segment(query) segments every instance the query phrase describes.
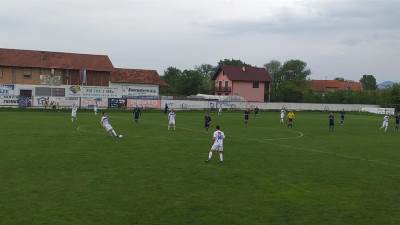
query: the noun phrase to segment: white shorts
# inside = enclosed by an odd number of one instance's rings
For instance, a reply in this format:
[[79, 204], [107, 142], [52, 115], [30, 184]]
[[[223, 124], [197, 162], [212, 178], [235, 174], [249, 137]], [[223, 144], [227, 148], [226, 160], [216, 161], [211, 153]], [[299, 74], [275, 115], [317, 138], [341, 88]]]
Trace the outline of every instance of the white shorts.
[[169, 125], [175, 125], [175, 120], [170, 120], [169, 123]]
[[113, 129], [111, 125], [110, 124], [106, 124], [105, 126], [104, 124], [104, 128], [105, 128], [107, 132]]
[[215, 144], [213, 144], [211, 148], [211, 151], [223, 152], [223, 145]]
[[384, 121], [382, 125], [382, 127], [388, 127], [388, 122]]
[[76, 118], [77, 116], [77, 114], [76, 113], [72, 113], [71, 116], [72, 117]]

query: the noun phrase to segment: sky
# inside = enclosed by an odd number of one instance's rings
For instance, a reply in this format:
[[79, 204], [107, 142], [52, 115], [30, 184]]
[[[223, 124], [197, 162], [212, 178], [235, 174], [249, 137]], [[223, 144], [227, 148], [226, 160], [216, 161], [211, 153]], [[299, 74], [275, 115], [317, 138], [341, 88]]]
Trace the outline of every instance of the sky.
[[40, 0], [0, 0], [0, 48], [7, 48], [99, 54], [104, 54], [109, 56], [115, 67], [130, 68], [155, 69], [162, 75], [166, 67], [173, 66], [183, 69], [190, 69], [199, 64], [216, 64], [220, 59], [231, 58], [240, 59], [249, 64], [260, 67], [271, 60], [278, 60], [282, 62], [292, 59], [299, 59], [307, 63], [312, 72], [311, 79], [332, 79], [336, 76], [351, 80], [359, 80], [363, 74], [374, 74], [378, 81], [390, 80], [400, 82], [400, 0], [235, 0]]

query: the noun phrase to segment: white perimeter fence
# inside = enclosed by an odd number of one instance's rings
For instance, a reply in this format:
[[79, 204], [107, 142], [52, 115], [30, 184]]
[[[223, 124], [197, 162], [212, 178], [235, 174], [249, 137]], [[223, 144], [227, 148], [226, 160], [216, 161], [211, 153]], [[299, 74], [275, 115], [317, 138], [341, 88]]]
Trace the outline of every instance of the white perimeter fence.
[[379, 114], [385, 114], [387, 113], [392, 115], [395, 113], [395, 109], [391, 108], [382, 108], [378, 105], [346, 104], [334, 104], [312, 103], [282, 103], [272, 102], [264, 103], [250, 102], [228, 101], [204, 100], [194, 100], [142, 99], [105, 98], [98, 98], [56, 97], [33, 97], [28, 100], [19, 98], [18, 96], [0, 96], [0, 107], [15, 107], [50, 108], [50, 103], [52, 102], [60, 108], [70, 108], [73, 103], [83, 108], [93, 108], [94, 104], [101, 108], [123, 108], [130, 109], [136, 106], [146, 109], [164, 109], [166, 104], [170, 109], [181, 110], [194, 110], [217, 109], [221, 107], [224, 109], [234, 110], [253, 109], [257, 107], [261, 110], [279, 110], [283, 109], [298, 111], [340, 111], [367, 112]]

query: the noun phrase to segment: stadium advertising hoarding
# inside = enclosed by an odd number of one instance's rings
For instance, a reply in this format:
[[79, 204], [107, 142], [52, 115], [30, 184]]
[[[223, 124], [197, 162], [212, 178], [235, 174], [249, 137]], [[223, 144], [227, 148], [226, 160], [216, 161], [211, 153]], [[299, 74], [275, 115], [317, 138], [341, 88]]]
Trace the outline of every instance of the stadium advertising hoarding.
[[0, 84], [0, 96], [10, 96], [15, 95], [15, 85], [11, 84]]
[[143, 108], [160, 109], [161, 100], [153, 100], [135, 99], [128, 99], [127, 102], [127, 107], [129, 108], [133, 108], [137, 106]]
[[138, 84], [136, 85], [121, 85], [121, 93], [123, 98], [131, 98], [147, 96], [158, 96], [159, 94], [159, 89], [157, 85], [142, 85]]
[[68, 87], [66, 91], [66, 97], [73, 97], [92, 98], [118, 98], [121, 96], [120, 89], [116, 87], [110, 87], [90, 86], [84, 86], [72, 85]]
[[391, 115], [395, 115], [395, 108], [371, 108], [365, 107], [360, 111], [365, 112], [369, 112], [369, 113], [385, 115], [387, 114]]
[[19, 104], [19, 96], [10, 95], [12, 96], [10, 96], [0, 95], [0, 105], [3, 106], [18, 106]]
[[33, 98], [33, 102], [32, 102], [34, 107], [50, 107], [51, 104], [56, 105], [60, 107], [69, 107], [73, 105], [74, 103], [77, 105], [79, 105], [79, 99], [77, 98], [71, 98], [59, 97], [41, 96], [37, 96]]
[[109, 98], [108, 101], [108, 108], [126, 108], [127, 104], [127, 99], [117, 98]]
[[104, 99], [98, 98], [100, 99], [93, 99], [85, 98], [81, 100], [81, 107], [93, 108], [96, 104], [99, 108], [107, 108], [108, 106], [108, 99]]

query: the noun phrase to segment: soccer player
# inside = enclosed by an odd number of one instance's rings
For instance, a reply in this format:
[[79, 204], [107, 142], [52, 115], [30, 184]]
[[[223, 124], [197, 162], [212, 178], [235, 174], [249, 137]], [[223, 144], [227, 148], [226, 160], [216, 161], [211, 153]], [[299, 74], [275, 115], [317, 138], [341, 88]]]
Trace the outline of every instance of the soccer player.
[[139, 121], [139, 119], [141, 115], [141, 111], [139, 107], [137, 106], [136, 106], [133, 111], [132, 114], [133, 112], [133, 116], [135, 123], [138, 123]]
[[247, 108], [244, 112], [244, 118], [245, 126], [249, 125], [248, 124], [250, 112]]
[[169, 109], [167, 102], [165, 105], [164, 114], [168, 114], [167, 113]]
[[259, 108], [257, 107], [255, 107], [254, 111], [255, 117], [256, 119], [259, 112]]
[[280, 116], [280, 123], [283, 124], [284, 123], [284, 119], [286, 115], [286, 113], [285, 109], [281, 109]]
[[222, 106], [220, 103], [218, 110], [218, 115], [219, 117], [222, 113]]
[[73, 122], [77, 120], [77, 114], [78, 108], [74, 102], [71, 109], [71, 121]]
[[208, 162], [211, 160], [213, 152], [218, 152], [220, 157], [220, 163], [223, 163], [223, 142], [225, 138], [224, 131], [223, 133], [220, 129], [220, 126], [216, 125], [216, 130], [213, 135], [212, 142], [212, 146], [210, 151], [209, 152], [208, 159], [205, 161]]
[[293, 111], [290, 111], [287, 116], [288, 118], [288, 123], [287, 127], [289, 128], [293, 128], [293, 124], [295, 117], [295, 115]]
[[335, 127], [335, 117], [333, 113], [331, 111], [328, 117], [329, 121], [329, 131], [332, 132], [334, 131]]
[[386, 114], [383, 119], [383, 122], [381, 127], [380, 128], [380, 129], [384, 128], [385, 130], [385, 132], [387, 132], [389, 124], [389, 118], [390, 118], [388, 114]]
[[94, 114], [97, 115], [98, 113], [98, 105], [96, 100], [94, 107], [93, 105]]
[[342, 126], [344, 123], [345, 117], [345, 113], [344, 108], [340, 113], [341, 120], [340, 123]]
[[204, 124], [206, 131], [208, 131], [211, 123], [211, 117], [209, 113], [207, 113], [204, 118], [204, 120], [205, 124]]
[[177, 129], [176, 128], [176, 114], [172, 108], [170, 112], [168, 115], [168, 129], [169, 131], [172, 126], [173, 130]]
[[395, 127], [395, 131], [398, 131], [399, 130], [400, 122], [400, 113], [397, 113], [396, 117], [395, 115], [395, 125], [396, 123]]
[[104, 112], [103, 113], [101, 119], [101, 124], [110, 136], [117, 137], [121, 138], [123, 136], [121, 135], [117, 135], [117, 134], [111, 125], [109, 121], [108, 115]]

